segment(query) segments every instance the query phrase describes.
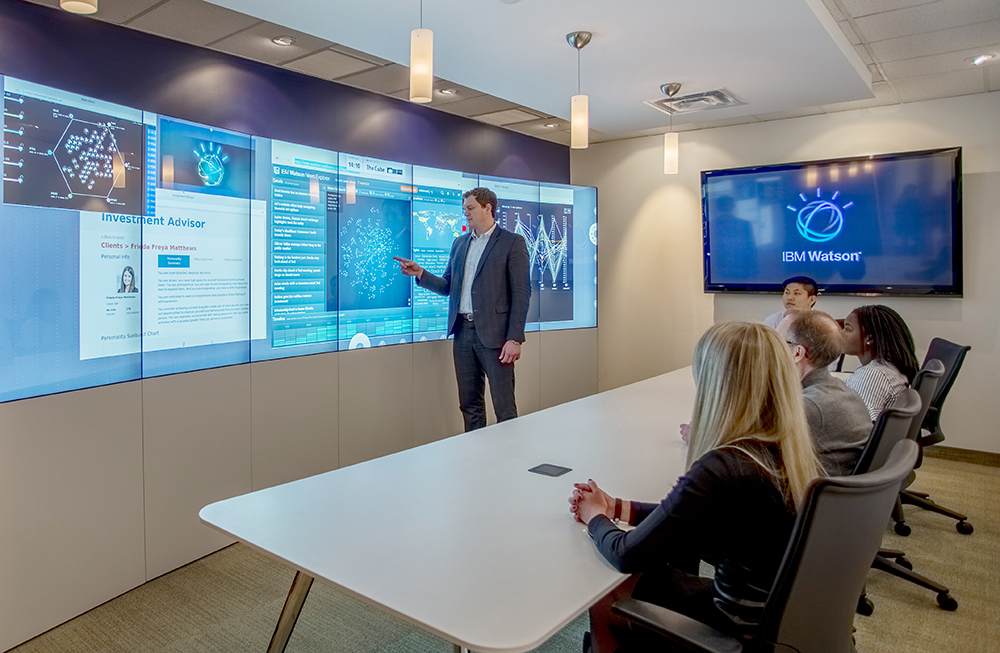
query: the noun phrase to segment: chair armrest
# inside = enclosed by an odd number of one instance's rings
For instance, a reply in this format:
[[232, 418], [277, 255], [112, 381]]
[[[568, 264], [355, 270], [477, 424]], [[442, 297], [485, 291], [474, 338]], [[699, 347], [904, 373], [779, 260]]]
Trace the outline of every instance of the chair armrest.
[[743, 649], [743, 643], [705, 624], [657, 605], [634, 599], [626, 599], [615, 603], [612, 608], [614, 612], [622, 615], [631, 621], [650, 629], [666, 638], [670, 643], [678, 645], [689, 651], [717, 653], [740, 653]]

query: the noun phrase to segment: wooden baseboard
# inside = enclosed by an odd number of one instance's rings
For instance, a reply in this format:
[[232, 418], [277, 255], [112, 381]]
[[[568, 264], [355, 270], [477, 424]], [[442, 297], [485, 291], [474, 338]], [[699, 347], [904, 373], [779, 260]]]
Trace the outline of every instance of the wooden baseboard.
[[975, 464], [993, 467], [1000, 467], [1000, 454], [937, 445], [924, 448], [924, 455], [930, 458], [934, 458]]

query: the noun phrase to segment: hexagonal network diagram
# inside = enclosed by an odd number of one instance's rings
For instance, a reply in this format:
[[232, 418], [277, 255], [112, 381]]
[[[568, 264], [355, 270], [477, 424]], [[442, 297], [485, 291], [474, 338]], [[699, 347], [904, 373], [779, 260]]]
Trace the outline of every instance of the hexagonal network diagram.
[[105, 198], [109, 197], [119, 180], [125, 173], [127, 165], [111, 130], [107, 125], [77, 119], [70, 114], [70, 120], [62, 136], [51, 153], [55, 159], [70, 194], [95, 196]]

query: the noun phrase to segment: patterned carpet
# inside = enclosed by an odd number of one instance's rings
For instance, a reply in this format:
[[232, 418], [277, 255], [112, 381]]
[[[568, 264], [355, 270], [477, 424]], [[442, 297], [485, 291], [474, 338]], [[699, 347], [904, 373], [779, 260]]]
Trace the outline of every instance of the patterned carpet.
[[[884, 546], [905, 550], [916, 570], [949, 586], [960, 607], [953, 613], [937, 608], [934, 593], [875, 570], [869, 575], [868, 594], [876, 606], [874, 616], [855, 618], [857, 645], [862, 653], [925, 653], [1000, 650], [1000, 468], [947, 460], [927, 458], [912, 488], [931, 493], [941, 504], [967, 512], [976, 530], [971, 536], [957, 534], [953, 520], [908, 506], [907, 520], [914, 532], [904, 539], [887, 530]], [[17, 653], [109, 653], [265, 651], [292, 578], [292, 571], [239, 543], [150, 582], [11, 650]], [[452, 646], [316, 582], [311, 591], [287, 648], [288, 653], [334, 652], [371, 653], [450, 652]], [[587, 624], [583, 615], [539, 648], [538, 653], [577, 653]]]

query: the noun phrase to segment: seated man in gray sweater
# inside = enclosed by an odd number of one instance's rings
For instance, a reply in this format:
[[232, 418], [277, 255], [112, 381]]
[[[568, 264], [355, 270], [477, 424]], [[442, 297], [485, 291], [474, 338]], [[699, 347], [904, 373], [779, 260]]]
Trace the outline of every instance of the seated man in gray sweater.
[[844, 346], [840, 328], [836, 321], [824, 312], [795, 309], [789, 312], [778, 325], [778, 330], [788, 343], [803, 386], [806, 415], [820, 459], [827, 473], [832, 476], [850, 474], [856, 461], [872, 431], [872, 423], [864, 402], [858, 394], [828, 372], [827, 366], [841, 355]]

